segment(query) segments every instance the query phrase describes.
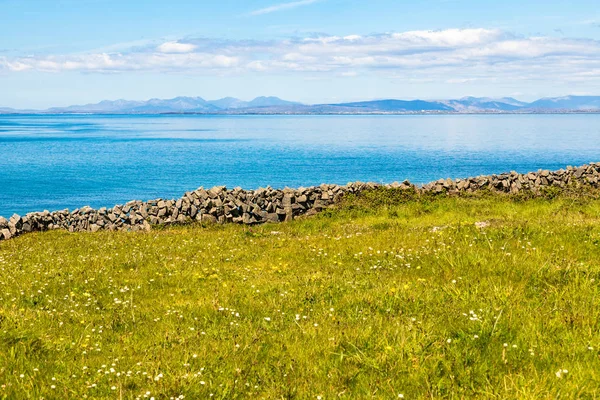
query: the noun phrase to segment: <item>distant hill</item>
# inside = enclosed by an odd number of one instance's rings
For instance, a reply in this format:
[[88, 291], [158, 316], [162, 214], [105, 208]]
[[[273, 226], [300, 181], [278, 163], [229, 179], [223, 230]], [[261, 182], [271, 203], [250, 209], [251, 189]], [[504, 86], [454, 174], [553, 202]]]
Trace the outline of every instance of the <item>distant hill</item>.
[[0, 114], [9, 114], [18, 113], [18, 110], [12, 109], [13, 108], [0, 107]]
[[457, 100], [447, 100], [442, 102], [452, 108], [456, 111], [463, 112], [495, 111], [506, 111], [504, 112], [516, 111], [524, 107], [528, 104], [512, 98], [503, 98], [499, 99], [487, 98], [465, 97]]
[[300, 105], [301, 104], [280, 99], [276, 97], [259, 97], [249, 102], [230, 97], [212, 101], [208, 101], [200, 97], [177, 97], [172, 99], [151, 99], [147, 101], [134, 101], [122, 100], [110, 101], [106, 100], [96, 104], [77, 105], [66, 107], [60, 107], [52, 108], [42, 111], [44, 113], [96, 113], [105, 114], [112, 113], [135, 114], [180, 113], [217, 113], [228, 110], [244, 109], [260, 107], [272, 107]]
[[231, 97], [228, 97], [217, 100], [209, 101], [209, 103], [223, 110], [231, 109], [235, 109], [246, 108], [248, 107], [249, 102], [241, 100], [236, 98]]
[[112, 101], [105, 100], [95, 104], [77, 105], [66, 107], [56, 107], [41, 111], [17, 110], [10, 108], [0, 108], [0, 114], [29, 113], [68, 113], [133, 114], [190, 113], [217, 114], [344, 114], [395, 113], [504, 113], [511, 112], [528, 113], [551, 112], [576, 112], [585, 111], [600, 112], [600, 96], [570, 96], [551, 98], [545, 98], [529, 103], [524, 102], [511, 98], [465, 97], [458, 99], [428, 101], [424, 100], [406, 100], [390, 99], [342, 103], [307, 105], [278, 98], [265, 96], [246, 101], [231, 97], [214, 100], [206, 100], [201, 97], [178, 97], [171, 99], [152, 99], [145, 101], [116, 100]]
[[543, 98], [527, 105], [527, 107], [536, 110], [536, 109], [543, 110], [600, 110], [600, 96], [564, 96], [566, 97], [550, 98]]
[[261, 107], [270, 107], [277, 106], [275, 107], [286, 106], [292, 106], [301, 105], [301, 103], [294, 102], [283, 100], [277, 97], [266, 97], [258, 97], [248, 103], [248, 108]]
[[175, 98], [166, 100], [158, 99], [151, 99], [147, 101], [129, 101], [125, 100], [105, 101], [96, 104], [78, 105], [61, 108], [52, 108], [45, 111], [49, 113], [114, 113], [137, 114], [165, 113], [172, 112], [215, 112], [221, 109], [209, 103], [200, 97], [177, 97]]

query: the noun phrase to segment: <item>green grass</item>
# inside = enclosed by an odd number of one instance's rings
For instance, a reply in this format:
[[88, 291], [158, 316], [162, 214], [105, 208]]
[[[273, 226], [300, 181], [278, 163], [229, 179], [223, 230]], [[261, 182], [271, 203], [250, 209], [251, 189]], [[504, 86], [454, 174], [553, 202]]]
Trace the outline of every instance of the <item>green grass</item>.
[[[170, 399], [183, 395], [187, 399], [276, 399], [403, 398], [592, 399], [600, 396], [600, 200], [563, 197], [523, 200], [500, 197], [406, 199], [392, 191], [379, 191], [346, 201], [345, 206], [310, 219], [258, 227], [197, 225], [157, 229], [149, 233], [102, 232], [90, 234], [58, 232], [30, 234], [0, 244], [0, 399], [128, 399], [141, 398]], [[488, 222], [488, 227], [477, 228], [475, 222]]]

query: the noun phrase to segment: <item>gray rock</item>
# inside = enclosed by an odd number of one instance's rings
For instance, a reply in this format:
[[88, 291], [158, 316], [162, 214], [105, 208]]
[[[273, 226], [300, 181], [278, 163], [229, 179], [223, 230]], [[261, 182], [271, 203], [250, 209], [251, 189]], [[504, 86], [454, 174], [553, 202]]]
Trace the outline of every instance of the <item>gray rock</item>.
[[12, 238], [13, 235], [9, 229], [4, 229], [0, 230], [0, 239], [4, 240], [8, 240]]
[[202, 214], [201, 217], [201, 221], [205, 223], [216, 224], [218, 221], [216, 217], [210, 214]]
[[280, 221], [279, 216], [279, 214], [275, 213], [268, 213], [266, 217], [266, 222], [275, 223], [279, 222]]

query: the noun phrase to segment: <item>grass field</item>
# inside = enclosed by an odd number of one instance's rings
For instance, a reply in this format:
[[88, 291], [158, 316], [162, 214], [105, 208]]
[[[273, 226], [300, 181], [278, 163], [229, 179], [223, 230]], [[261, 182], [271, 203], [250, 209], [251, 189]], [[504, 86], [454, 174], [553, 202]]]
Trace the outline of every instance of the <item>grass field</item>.
[[569, 197], [522, 200], [496, 196], [408, 200], [381, 190], [310, 219], [260, 227], [194, 225], [156, 229], [149, 233], [82, 233], [51, 232], [27, 235], [0, 244], [0, 398], [13, 399], [220, 399], [451, 398], [550, 399], [600, 399], [600, 199]]

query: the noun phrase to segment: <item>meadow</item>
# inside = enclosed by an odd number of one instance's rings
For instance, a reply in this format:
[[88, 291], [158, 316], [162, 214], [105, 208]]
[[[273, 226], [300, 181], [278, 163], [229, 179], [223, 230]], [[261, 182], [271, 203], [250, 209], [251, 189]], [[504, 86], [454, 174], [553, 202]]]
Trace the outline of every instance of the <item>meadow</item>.
[[530, 199], [496, 195], [423, 198], [383, 189], [345, 200], [341, 205], [316, 216], [287, 223], [249, 227], [233, 225], [192, 225], [157, 228], [148, 233], [106, 232], [72, 234], [60, 231], [29, 234], [0, 244], [0, 399], [385, 399], [476, 398], [505, 399], [600, 398], [600, 202], [597, 195], [554, 194]]

